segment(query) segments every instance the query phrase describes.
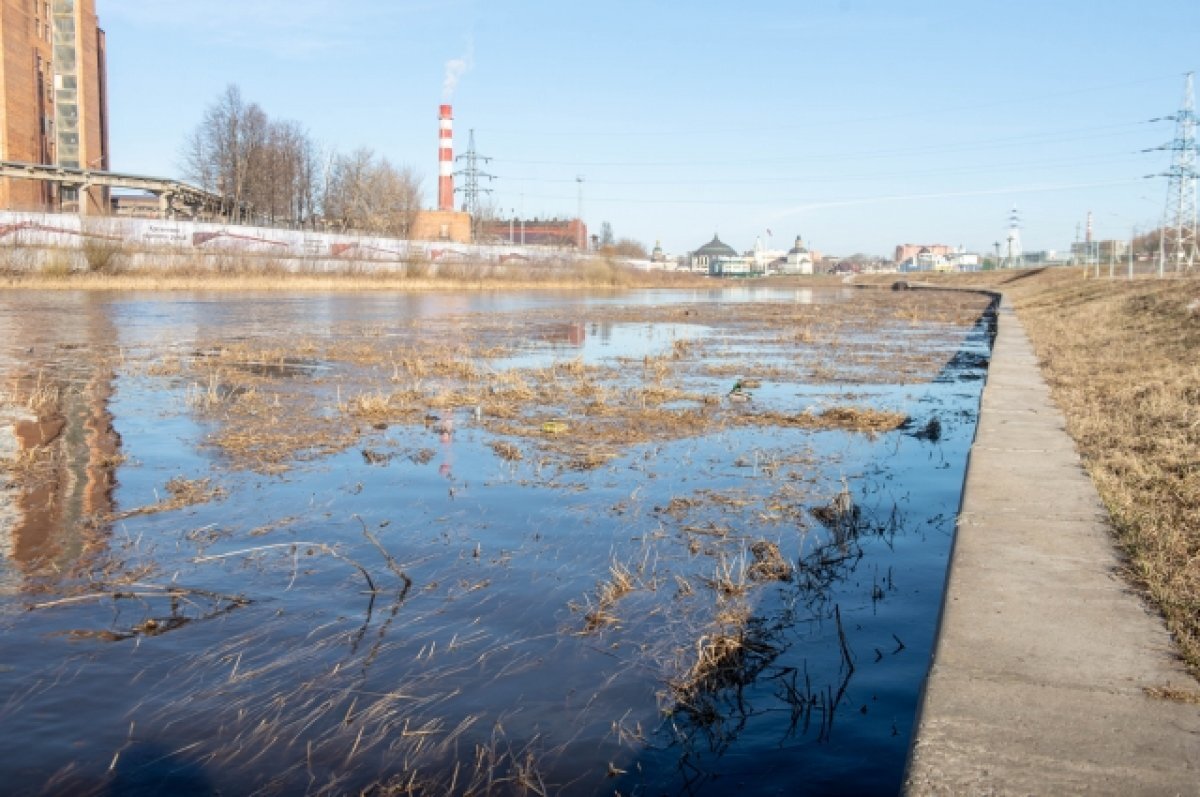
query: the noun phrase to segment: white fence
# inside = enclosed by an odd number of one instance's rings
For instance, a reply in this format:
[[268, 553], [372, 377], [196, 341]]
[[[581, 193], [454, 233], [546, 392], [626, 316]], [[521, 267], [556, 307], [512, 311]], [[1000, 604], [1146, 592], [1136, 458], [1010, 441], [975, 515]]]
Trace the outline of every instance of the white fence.
[[251, 260], [271, 261], [288, 270], [338, 271], [353, 268], [384, 270], [411, 263], [443, 264], [460, 263], [503, 264], [509, 261], [543, 263], [579, 260], [582, 256], [572, 248], [511, 245], [485, 245], [406, 240], [373, 236], [253, 227], [197, 222], [0, 211], [0, 252], [24, 250], [25, 258], [7, 257], [10, 269], [17, 260], [33, 268], [44, 263], [47, 251], [67, 256], [71, 267], [86, 267], [88, 250], [115, 249], [130, 267], [166, 267], [178, 262], [205, 263], [236, 255]]

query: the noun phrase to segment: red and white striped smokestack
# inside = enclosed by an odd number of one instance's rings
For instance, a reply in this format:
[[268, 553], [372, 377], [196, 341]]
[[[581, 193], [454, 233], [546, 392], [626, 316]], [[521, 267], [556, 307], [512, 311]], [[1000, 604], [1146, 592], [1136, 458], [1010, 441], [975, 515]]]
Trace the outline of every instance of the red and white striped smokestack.
[[454, 207], [453, 169], [452, 106], [448, 104], [442, 104], [439, 108], [439, 145], [438, 158], [439, 162], [438, 197], [438, 211], [452, 211]]

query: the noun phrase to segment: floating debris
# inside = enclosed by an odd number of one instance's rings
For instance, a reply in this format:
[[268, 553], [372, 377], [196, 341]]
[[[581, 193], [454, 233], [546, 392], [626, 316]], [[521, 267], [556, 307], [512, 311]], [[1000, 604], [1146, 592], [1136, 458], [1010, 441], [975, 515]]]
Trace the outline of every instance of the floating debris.
[[755, 581], [787, 581], [791, 579], [793, 571], [792, 565], [783, 557], [778, 544], [765, 540], [759, 540], [752, 544], [750, 550], [754, 560], [747, 570], [748, 576]]
[[392, 454], [374, 450], [374, 449], [365, 448], [360, 451], [365, 463], [372, 465], [387, 465], [392, 458]]
[[828, 527], [838, 532], [844, 531], [856, 527], [860, 516], [860, 512], [847, 485], [843, 479], [842, 490], [832, 498], [828, 504], [811, 509], [812, 515]]

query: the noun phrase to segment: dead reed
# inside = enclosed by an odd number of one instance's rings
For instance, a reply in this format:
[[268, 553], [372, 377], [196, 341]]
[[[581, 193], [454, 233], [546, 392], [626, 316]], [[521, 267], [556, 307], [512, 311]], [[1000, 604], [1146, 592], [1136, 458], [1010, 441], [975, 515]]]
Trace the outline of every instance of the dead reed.
[[817, 430], [830, 429], [871, 433], [892, 431], [901, 427], [908, 421], [908, 416], [902, 413], [876, 409], [868, 407], [836, 406], [817, 412], [808, 410], [795, 414], [775, 412], [748, 413], [739, 417], [739, 422], [746, 425], [757, 425], [804, 428]]
[[128, 510], [115, 515], [113, 519], [120, 519], [140, 515], [171, 511], [223, 498], [227, 493], [221, 486], [212, 484], [212, 480], [208, 478], [198, 479], [188, 479], [182, 476], [175, 476], [165, 484], [165, 488], [168, 495], [149, 505]]
[[0, 265], [5, 287], [36, 290], [116, 290], [321, 291], [401, 290], [406, 291], [525, 289], [535, 290], [697, 286], [709, 284], [705, 278], [682, 273], [635, 270], [612, 260], [596, 259], [588, 261], [551, 261], [538, 265], [497, 267], [486, 263], [444, 265], [435, 270], [398, 263], [347, 263], [340, 272], [314, 271], [304, 258], [283, 259], [251, 254], [176, 256], [167, 264], [145, 269], [133, 265], [138, 253], [120, 244], [105, 244], [83, 251], [84, 270], [73, 270], [69, 251], [45, 258], [51, 265], [40, 270], [20, 267], [22, 259], [11, 254]]

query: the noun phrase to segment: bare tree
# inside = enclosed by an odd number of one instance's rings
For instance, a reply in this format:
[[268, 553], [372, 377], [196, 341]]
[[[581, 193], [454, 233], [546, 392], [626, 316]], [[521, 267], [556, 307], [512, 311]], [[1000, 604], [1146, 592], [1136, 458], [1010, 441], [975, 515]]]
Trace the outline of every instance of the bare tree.
[[409, 236], [420, 207], [420, 182], [410, 169], [394, 167], [386, 158], [378, 158], [372, 149], [363, 147], [348, 155], [334, 157], [323, 204], [326, 217], [341, 229], [354, 229], [376, 233], [385, 233], [405, 237]]
[[628, 238], [620, 238], [604, 250], [607, 253], [623, 257], [646, 260], [649, 256], [646, 247], [640, 242], [634, 239]]
[[263, 109], [255, 103], [246, 104], [237, 85], [231, 84], [206, 111], [200, 123], [186, 141], [183, 154], [187, 176], [202, 187], [226, 198], [228, 216], [234, 221], [245, 221], [251, 212], [267, 222], [302, 223], [313, 216], [317, 187], [317, 150], [306, 131], [295, 121], [271, 121]]
[[296, 152], [296, 171], [294, 177], [295, 183], [293, 193], [294, 210], [293, 217], [299, 225], [314, 226], [318, 211], [317, 203], [321, 176], [321, 152], [309, 135], [304, 135], [298, 145]]

